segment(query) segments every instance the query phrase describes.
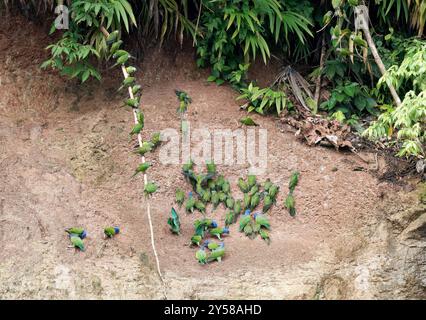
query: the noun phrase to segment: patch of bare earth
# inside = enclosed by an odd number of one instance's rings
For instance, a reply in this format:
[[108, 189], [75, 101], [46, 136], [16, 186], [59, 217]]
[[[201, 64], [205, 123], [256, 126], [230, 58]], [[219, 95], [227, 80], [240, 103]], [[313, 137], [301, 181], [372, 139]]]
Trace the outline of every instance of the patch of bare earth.
[[[260, 239], [250, 240], [239, 233], [235, 224], [226, 240], [227, 255], [222, 262], [201, 266], [196, 263], [194, 249], [187, 246], [193, 231], [192, 222], [199, 214], [187, 215], [181, 209], [182, 236], [172, 236], [166, 223], [177, 187], [190, 191], [180, 172], [181, 165], [164, 165], [158, 162], [158, 150], [147, 157], [155, 164], [149, 174], [161, 187], [151, 200], [156, 243], [166, 283], [164, 288], [157, 275], [152, 253], [141, 178], [129, 179], [139, 160], [130, 153], [134, 143], [129, 141], [132, 113], [121, 106], [123, 97], [115, 92], [121, 80], [118, 73], [105, 76], [101, 83], [92, 82], [82, 87], [51, 72], [41, 71], [38, 67], [46, 56], [44, 48], [50, 41], [41, 28], [19, 18], [2, 18], [0, 24], [0, 241], [0, 298], [112, 298], [185, 298], [335, 299], [342, 298], [425, 298], [425, 205], [420, 203], [416, 195], [377, 181], [368, 171], [353, 171], [364, 164], [356, 156], [323, 148], [312, 148], [305, 145], [288, 132], [283, 132], [274, 117], [253, 117], [268, 134], [268, 167], [259, 179], [270, 178], [282, 187], [277, 204], [270, 213], [272, 242], [269, 247]], [[186, 90], [193, 99], [189, 115], [192, 130], [199, 128], [236, 130], [242, 114], [235, 99], [236, 93], [230, 88], [206, 83], [206, 72], [196, 69], [190, 52], [182, 51], [172, 58], [157, 52], [147, 55], [137, 75], [144, 87], [143, 104], [147, 120], [144, 135], [167, 128], [179, 129], [174, 88]], [[296, 192], [297, 217], [291, 218], [283, 206], [289, 176], [294, 169], [302, 173]], [[88, 229], [87, 250], [83, 253], [70, 249], [64, 229], [75, 224]], [[248, 165], [220, 166], [218, 170], [230, 179], [236, 198], [243, 197], [236, 187], [238, 177], [247, 175]], [[122, 233], [108, 242], [102, 238], [103, 226], [120, 225]], [[223, 223], [225, 211], [221, 208], [209, 215]]]

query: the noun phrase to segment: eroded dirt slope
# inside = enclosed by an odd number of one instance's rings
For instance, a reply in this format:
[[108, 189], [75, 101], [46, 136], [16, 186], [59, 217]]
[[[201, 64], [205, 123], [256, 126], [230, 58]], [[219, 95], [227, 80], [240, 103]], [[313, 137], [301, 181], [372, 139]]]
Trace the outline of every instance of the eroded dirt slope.
[[[182, 234], [179, 238], [170, 234], [166, 223], [177, 186], [190, 191], [180, 172], [180, 165], [163, 165], [158, 162], [158, 151], [148, 156], [155, 165], [149, 175], [162, 187], [151, 199], [156, 241], [166, 285], [162, 287], [155, 270], [140, 179], [129, 179], [139, 160], [130, 153], [133, 143], [128, 141], [132, 118], [131, 112], [120, 107], [123, 98], [115, 92], [121, 80], [118, 73], [106, 75], [102, 82], [80, 86], [51, 72], [40, 71], [38, 67], [47, 54], [43, 49], [49, 42], [44, 30], [19, 18], [3, 18], [0, 23], [0, 239], [3, 247], [0, 253], [0, 298], [298, 298], [425, 298], [424, 204], [419, 204], [416, 194], [408, 195], [376, 180], [368, 171], [354, 171], [355, 167], [366, 166], [356, 156], [322, 148], [310, 148], [299, 142], [292, 133], [282, 132], [273, 117], [254, 117], [261, 127], [268, 129], [268, 168], [258, 179], [270, 178], [282, 187], [278, 202], [270, 214], [272, 243], [269, 247], [261, 239], [247, 240], [233, 225], [226, 241], [227, 255], [222, 263], [199, 266], [194, 259], [195, 249], [187, 247], [196, 215], [181, 214]], [[146, 116], [146, 135], [165, 128], [179, 128], [174, 88], [186, 90], [193, 99], [189, 116], [192, 128], [238, 128], [237, 121], [242, 115], [235, 100], [236, 94], [232, 89], [206, 83], [206, 73], [195, 68], [190, 52], [179, 52], [172, 58], [156, 52], [147, 56], [137, 75], [144, 86], [143, 105]], [[296, 169], [301, 172], [301, 181], [295, 192], [298, 212], [296, 218], [291, 218], [282, 205], [289, 176]], [[86, 252], [81, 253], [68, 248], [68, 241], [63, 229], [74, 225], [84, 225], [89, 233]], [[236, 198], [243, 197], [235, 187], [238, 177], [247, 175], [247, 165], [219, 166], [219, 170], [231, 180]], [[123, 232], [110, 242], [102, 240], [102, 228], [107, 225], [119, 225]], [[225, 211], [221, 209], [210, 215], [222, 222]]]

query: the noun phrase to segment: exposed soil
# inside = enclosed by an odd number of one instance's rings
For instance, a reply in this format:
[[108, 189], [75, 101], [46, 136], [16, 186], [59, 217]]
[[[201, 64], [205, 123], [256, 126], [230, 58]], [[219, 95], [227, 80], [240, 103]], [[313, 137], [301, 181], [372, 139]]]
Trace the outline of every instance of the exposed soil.
[[[377, 180], [358, 156], [324, 148], [307, 146], [281, 127], [274, 117], [253, 116], [260, 127], [268, 130], [268, 168], [258, 179], [270, 178], [281, 186], [278, 202], [270, 214], [272, 243], [269, 247], [260, 239], [250, 240], [239, 233], [235, 224], [226, 240], [227, 256], [222, 262], [201, 266], [196, 263], [194, 249], [187, 246], [193, 231], [192, 223], [199, 214], [187, 215], [181, 209], [182, 236], [172, 236], [166, 223], [177, 187], [189, 189], [180, 172], [181, 165], [164, 165], [158, 162], [158, 150], [148, 157], [155, 165], [149, 174], [161, 187], [151, 201], [156, 244], [166, 282], [164, 289], [158, 278], [152, 253], [141, 178], [130, 179], [139, 159], [130, 153], [133, 145], [128, 136], [132, 119], [131, 111], [121, 107], [123, 95], [115, 93], [122, 79], [117, 71], [106, 74], [101, 83], [93, 81], [81, 86], [54, 73], [40, 70], [39, 65], [48, 56], [44, 48], [50, 42], [45, 30], [21, 18], [0, 18], [0, 239], [3, 247], [0, 253], [0, 298], [103, 298], [107, 299], [176, 298], [344, 299], [355, 298], [426, 298], [425, 204], [420, 202], [416, 193]], [[158, 51], [148, 53], [137, 75], [144, 87], [143, 102], [146, 118], [146, 135], [167, 128], [179, 129], [180, 121], [176, 114], [177, 101], [173, 89], [184, 89], [192, 98], [189, 117], [192, 129], [238, 128], [237, 121], [243, 114], [235, 100], [237, 94], [230, 87], [207, 84], [207, 73], [195, 67], [191, 50], [182, 50], [172, 58]], [[295, 192], [298, 213], [295, 219], [289, 216], [283, 205], [289, 176], [293, 170], [301, 171], [301, 180]], [[64, 229], [75, 224], [88, 229], [87, 250], [83, 253], [70, 248]], [[236, 198], [243, 197], [236, 187], [237, 178], [248, 173], [248, 165], [221, 166], [218, 170], [231, 180]], [[107, 242], [102, 237], [103, 226], [120, 225], [122, 233]], [[222, 222], [225, 211], [221, 209], [210, 215]], [[383, 159], [379, 159], [380, 170], [386, 170]]]

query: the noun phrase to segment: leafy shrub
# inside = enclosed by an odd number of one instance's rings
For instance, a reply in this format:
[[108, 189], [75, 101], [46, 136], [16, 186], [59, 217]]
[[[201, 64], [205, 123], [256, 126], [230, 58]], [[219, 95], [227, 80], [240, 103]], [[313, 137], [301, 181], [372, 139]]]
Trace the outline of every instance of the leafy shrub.
[[210, 1], [204, 0], [202, 4], [206, 7], [201, 18], [201, 23], [203, 30], [203, 38], [197, 42], [197, 66], [202, 67], [212, 66], [212, 73], [208, 80], [221, 84], [230, 77], [231, 72], [238, 69], [239, 64], [246, 63], [255, 60], [256, 56], [261, 55], [265, 64], [270, 56], [270, 47], [267, 43], [271, 40], [277, 43], [283, 35], [286, 41], [290, 41], [289, 34], [294, 34], [299, 43], [306, 43], [306, 35], [312, 35], [310, 30], [311, 22], [300, 14], [283, 9], [283, 5], [278, 0], [265, 0], [261, 1], [243, 0], [226, 1], [222, 0]]
[[278, 90], [274, 90], [268, 87], [262, 88], [256, 86], [251, 82], [247, 88], [242, 88], [241, 90], [242, 94], [236, 100], [244, 99], [248, 100], [247, 111], [250, 112], [254, 111], [262, 115], [274, 111], [279, 115], [284, 109], [288, 109], [293, 106], [288, 99], [284, 91]]

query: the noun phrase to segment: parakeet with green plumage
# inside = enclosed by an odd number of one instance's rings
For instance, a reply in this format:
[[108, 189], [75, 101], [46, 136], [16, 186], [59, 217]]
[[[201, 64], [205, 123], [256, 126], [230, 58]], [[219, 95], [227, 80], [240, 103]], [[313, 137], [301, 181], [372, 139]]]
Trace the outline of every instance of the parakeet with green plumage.
[[[118, 90], [119, 91], [126, 87], [133, 86], [134, 82], [135, 82], [135, 78], [131, 76], [129, 76], [123, 80], [122, 84]], [[122, 55], [117, 61], [118, 63], [120, 59], [124, 60]], [[128, 55], [126, 60], [125, 58], [125, 61], [129, 60], [128, 59]]]
[[244, 194], [243, 202], [245, 210], [246, 208], [247, 210], [250, 206], [251, 200], [251, 196], [248, 194]]
[[213, 241], [207, 240], [205, 240], [203, 244], [203, 247], [206, 247], [211, 250], [214, 250], [220, 247], [224, 247], [224, 243], [223, 242], [217, 243]]
[[119, 30], [116, 30], [114, 31], [109, 34], [108, 35], [106, 39], [106, 43], [108, 46], [115, 42], [118, 38], [119, 34]]
[[85, 251], [85, 247], [83, 241], [78, 235], [74, 234], [70, 234], [70, 240], [73, 246], [73, 247], [77, 248], [82, 251]]
[[251, 196], [252, 196], [258, 192], [259, 190], [259, 189], [258, 185], [253, 185], [250, 189], [249, 193], [247, 193]]
[[247, 116], [248, 117], [244, 117], [240, 119], [240, 123], [244, 124], [242, 125], [251, 126], [258, 126], [258, 125], [252, 118]]
[[72, 234], [76, 235], [82, 239], [83, 239], [87, 236], [87, 232], [83, 229], [85, 228], [75, 227], [71, 227], [64, 230], [70, 235]]
[[250, 222], [246, 224], [246, 225], [243, 229], [244, 234], [249, 237], [252, 237], [253, 235], [253, 223], [251, 220]]
[[297, 186], [299, 178], [300, 173], [298, 171], [294, 171], [296, 172], [293, 172], [290, 178], [289, 185], [290, 194], [291, 193], [293, 193], [296, 186]]
[[258, 213], [255, 213], [253, 216], [253, 217], [255, 220], [256, 224], [258, 224], [262, 227], [267, 228], [265, 229], [270, 229], [270, 223], [268, 219], [265, 216]]
[[211, 198], [211, 193], [209, 189], [205, 190], [204, 190], [202, 194], [202, 200], [205, 204], [206, 203], [210, 202]]
[[259, 232], [260, 235], [263, 240], [265, 240], [265, 241], [269, 246], [270, 242], [270, 239], [269, 234], [266, 230], [262, 229], [260, 229]]
[[120, 232], [120, 229], [117, 227], [107, 227], [105, 228], [104, 229], [104, 233], [106, 237], [111, 238], [116, 235]]
[[158, 188], [158, 186], [153, 182], [149, 182], [145, 185], [144, 190], [144, 192], [146, 196], [148, 196], [156, 192]]
[[211, 196], [211, 202], [213, 206], [214, 211], [215, 210], [219, 204], [220, 202], [219, 196], [218, 192], [214, 191], [212, 191]]
[[139, 134], [143, 128], [145, 126], [142, 124], [138, 123], [134, 125], [130, 133], [128, 134], [131, 136], [137, 134]]
[[219, 197], [219, 200], [224, 203], [225, 203], [226, 199], [227, 199], [227, 195], [223, 192], [222, 191], [218, 193]]
[[234, 199], [230, 196], [229, 195], [226, 199], [226, 202], [225, 203], [227, 208], [229, 209], [233, 209], [234, 207], [235, 202]]
[[152, 151], [153, 147], [153, 144], [150, 142], [145, 142], [147, 141], [143, 142], [141, 146], [137, 148], [134, 152], [142, 156], [143, 156], [147, 153]]
[[269, 189], [268, 191], [268, 195], [273, 199], [275, 199], [278, 193], [279, 189], [279, 187], [278, 186], [273, 184]]
[[251, 212], [251, 211], [247, 209], [244, 214], [240, 219], [239, 224], [239, 231], [242, 232], [247, 224], [251, 222], [252, 221]]
[[219, 240], [222, 240], [221, 236], [229, 234], [229, 229], [227, 227], [221, 228], [222, 227], [218, 227], [216, 228], [210, 229], [209, 232], [212, 236], [216, 236]]
[[243, 178], [240, 177], [238, 180], [238, 185], [240, 189], [243, 193], [247, 193], [249, 191], [249, 187], [247, 183], [245, 182]]
[[198, 200], [196, 200], [194, 205], [196, 209], [200, 211], [201, 213], [205, 213], [206, 208], [203, 202]]
[[265, 181], [265, 182], [263, 186], [265, 192], [268, 192], [270, 188], [273, 184], [269, 178]]
[[180, 102], [179, 107], [177, 110], [177, 112], [182, 114], [186, 112], [187, 112], [187, 108], [188, 106], [192, 101], [192, 100], [186, 92], [179, 90], [175, 90], [175, 93], [178, 98], [179, 102]]
[[161, 142], [161, 136], [160, 132], [154, 132], [151, 137], [150, 141], [153, 145], [154, 147], [158, 146]]
[[123, 43], [123, 41], [121, 40], [119, 40], [115, 42], [111, 45], [110, 50], [110, 54], [114, 54], [121, 46]]
[[224, 181], [224, 183], [222, 185], [222, 191], [225, 193], [229, 193], [230, 191], [230, 185], [228, 181]]
[[199, 246], [201, 242], [202, 238], [202, 236], [198, 234], [196, 234], [192, 236], [191, 239], [191, 244]]
[[233, 210], [235, 214], [235, 215], [239, 215], [241, 213], [242, 209], [242, 204], [241, 200], [239, 200], [235, 201], [235, 202]]
[[208, 162], [210, 163], [206, 163], [207, 173], [209, 173], [213, 175], [217, 174], [216, 173], [216, 164], [215, 166], [214, 162]]
[[204, 237], [204, 232], [210, 228], [217, 228], [217, 222], [214, 220], [206, 218], [205, 218], [201, 220], [195, 220], [194, 224], [195, 234], [199, 235], [202, 237]]
[[286, 199], [285, 202], [285, 206], [288, 210], [290, 214], [290, 215], [294, 217], [296, 215], [295, 202], [294, 196], [291, 194], [289, 194]]
[[167, 223], [169, 224], [171, 232], [176, 234], [180, 234], [180, 222], [178, 214], [174, 208], [172, 206], [171, 213], [171, 217], [169, 217]]
[[255, 175], [248, 175], [247, 179], [248, 187], [251, 188], [257, 184], [256, 177]]
[[260, 197], [259, 193], [254, 194], [251, 198], [250, 202], [250, 206], [251, 210], [254, 210], [260, 202]]
[[185, 200], [185, 195], [184, 191], [182, 191], [179, 187], [177, 190], [176, 188], [175, 199], [176, 203], [181, 207]]
[[234, 223], [235, 221], [235, 213], [231, 211], [229, 212], [225, 215], [225, 226], [229, 226], [229, 225]]
[[145, 162], [143, 163], [142, 163], [136, 168], [135, 173], [131, 176], [133, 177], [140, 173], [144, 173], [151, 167], [151, 163], [149, 162]]
[[196, 251], [196, 253], [195, 256], [198, 262], [203, 265], [207, 263], [207, 255], [204, 247], [203, 247]]
[[225, 254], [225, 248], [223, 247], [219, 247], [211, 252], [207, 259], [208, 263], [209, 262], [216, 260], [220, 263]]
[[274, 202], [274, 200], [270, 197], [272, 196], [266, 195], [264, 198], [263, 209], [262, 207], [262, 212], [265, 213], [270, 210], [270, 209], [272, 206]]
[[193, 213], [194, 211], [196, 199], [193, 196], [192, 192], [189, 192], [188, 194], [188, 198], [185, 204], [185, 206], [186, 212], [190, 212]]

